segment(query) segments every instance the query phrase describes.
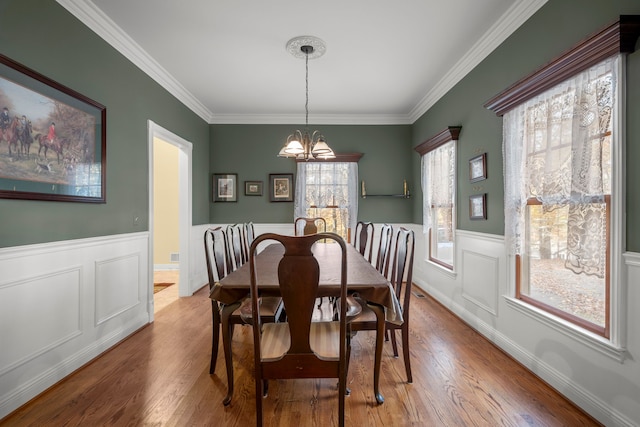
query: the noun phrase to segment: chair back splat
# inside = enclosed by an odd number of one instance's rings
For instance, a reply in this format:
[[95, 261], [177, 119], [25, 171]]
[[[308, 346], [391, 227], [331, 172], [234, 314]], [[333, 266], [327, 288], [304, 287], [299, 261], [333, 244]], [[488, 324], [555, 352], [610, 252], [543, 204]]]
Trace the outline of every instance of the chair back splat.
[[245, 248], [246, 247], [245, 228], [243, 224], [235, 224], [233, 225], [229, 225], [226, 230], [229, 247], [229, 252], [233, 262], [233, 272], [239, 268], [247, 261], [248, 257]]
[[312, 217], [308, 218], [304, 217], [297, 217], [294, 222], [294, 235], [298, 236], [302, 235], [306, 235], [315, 234], [319, 232], [326, 232], [326, 220], [321, 217]]
[[[344, 426], [348, 340], [346, 320], [346, 305], [342, 304], [338, 321], [311, 322], [319, 287], [320, 267], [313, 253], [313, 245], [321, 240], [327, 241], [334, 240], [340, 249], [334, 261], [340, 265], [340, 296], [344, 299], [347, 294], [347, 284], [346, 244], [343, 239], [335, 233], [319, 233], [306, 236], [288, 236], [269, 233], [258, 236], [251, 245], [249, 256], [251, 284], [251, 300], [253, 308], [253, 324], [257, 426], [262, 426], [262, 400], [265, 393], [266, 381], [270, 379], [319, 378], [338, 378], [339, 425]], [[260, 274], [256, 269], [255, 257], [259, 243], [271, 240], [284, 246], [284, 253], [278, 265], [278, 276], [279, 290], [287, 316], [287, 321], [278, 323], [263, 323], [258, 309], [260, 296], [258, 285]]]
[[373, 223], [367, 222], [359, 221], [356, 226], [356, 231], [355, 236], [353, 242], [355, 248], [364, 256], [367, 261], [371, 262], [372, 258], [373, 243], [375, 228]]
[[378, 249], [376, 256], [375, 266], [378, 271], [386, 277], [388, 278], [388, 272], [387, 270], [389, 254], [393, 233], [393, 227], [388, 224], [384, 224], [380, 231], [380, 237]]

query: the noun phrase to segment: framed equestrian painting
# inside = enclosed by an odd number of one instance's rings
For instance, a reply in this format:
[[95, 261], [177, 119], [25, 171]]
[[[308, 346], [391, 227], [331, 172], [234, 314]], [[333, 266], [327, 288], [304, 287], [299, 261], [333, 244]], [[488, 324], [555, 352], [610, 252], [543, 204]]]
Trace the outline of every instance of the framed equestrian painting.
[[106, 167], [106, 107], [0, 54], [0, 198], [95, 203], [105, 203]]

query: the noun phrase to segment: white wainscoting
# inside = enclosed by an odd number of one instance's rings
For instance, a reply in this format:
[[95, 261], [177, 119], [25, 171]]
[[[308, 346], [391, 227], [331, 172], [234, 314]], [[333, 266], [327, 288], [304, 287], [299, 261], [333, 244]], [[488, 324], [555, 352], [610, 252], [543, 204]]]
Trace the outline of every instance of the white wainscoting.
[[[606, 426], [640, 426], [640, 303], [640, 254], [624, 253], [623, 293], [627, 295], [626, 349], [619, 349], [600, 337], [592, 337], [545, 314], [531, 315], [532, 309], [525, 310], [513, 302], [514, 286], [508, 279], [510, 272], [503, 236], [456, 230], [455, 272], [450, 272], [426, 259], [424, 236], [420, 226], [413, 225], [416, 236], [416, 252], [414, 262], [414, 283], [468, 324]], [[624, 352], [628, 357], [617, 357]]]
[[151, 292], [151, 280], [148, 276], [148, 233], [134, 233], [128, 234], [0, 249], [0, 369], [0, 419], [149, 322], [148, 297]]

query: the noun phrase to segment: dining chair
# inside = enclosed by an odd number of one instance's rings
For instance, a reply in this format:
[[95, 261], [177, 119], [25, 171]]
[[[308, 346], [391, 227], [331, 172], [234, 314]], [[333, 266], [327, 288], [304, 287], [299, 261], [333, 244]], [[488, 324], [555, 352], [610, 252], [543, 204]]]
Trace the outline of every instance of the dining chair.
[[[344, 299], [347, 294], [347, 280], [346, 245], [343, 239], [335, 233], [321, 233], [305, 236], [288, 236], [268, 233], [258, 236], [251, 245], [249, 261], [250, 265], [251, 297], [253, 312], [254, 366], [257, 427], [262, 426], [262, 399], [266, 395], [267, 381], [271, 379], [328, 378], [338, 378], [338, 398], [339, 402], [338, 421], [340, 426], [344, 426], [347, 365], [347, 354], [349, 343], [346, 319], [346, 305], [342, 306], [340, 320], [312, 322], [312, 316], [319, 286], [320, 266], [312, 251], [313, 244], [322, 239], [333, 240], [340, 245], [340, 296]], [[258, 279], [260, 272], [256, 270], [255, 256], [257, 245], [265, 240], [274, 240], [284, 246], [284, 254], [278, 265], [278, 274], [279, 288], [287, 315], [287, 321], [279, 323], [265, 323], [258, 310], [259, 286]]]
[[[401, 329], [403, 356], [408, 383], [412, 383], [412, 376], [409, 353], [409, 315], [415, 239], [415, 235], [413, 231], [400, 226], [393, 239], [395, 244], [393, 252], [386, 258], [389, 265], [384, 267], [384, 271], [390, 272], [387, 277], [400, 304], [403, 323], [399, 325], [389, 322], [385, 322], [385, 331], [389, 332], [391, 339], [394, 357], [398, 358], [398, 351], [395, 331]], [[361, 313], [349, 320], [350, 328], [354, 334], [360, 331], [379, 331], [377, 320], [381, 313], [380, 309], [359, 298], [355, 298], [361, 307]], [[374, 392], [379, 404], [384, 401], [379, 391], [379, 378], [374, 374]], [[381, 348], [376, 348], [375, 373], [380, 372], [380, 360]], [[343, 304], [349, 306], [354, 304]], [[378, 343], [378, 336], [375, 341]], [[348, 301], [354, 297], [349, 297]]]
[[234, 271], [242, 266], [248, 259], [245, 249], [245, 241], [244, 224], [234, 224], [232, 225], [228, 225], [226, 230], [229, 249]]
[[248, 260], [248, 256], [249, 250], [251, 244], [255, 238], [255, 231], [254, 224], [251, 222], [247, 223], [244, 223], [244, 238], [245, 252], [247, 260]]
[[326, 220], [321, 217], [297, 217], [294, 222], [294, 235], [296, 236], [314, 234], [320, 232], [326, 232]]
[[356, 249], [364, 256], [367, 261], [371, 262], [372, 258], [373, 248], [373, 243], [375, 228], [373, 223], [369, 222], [358, 221], [355, 230], [355, 235], [353, 240], [353, 244]]
[[[210, 368], [210, 374], [214, 374], [217, 360], [220, 332], [222, 328], [223, 347], [225, 355], [228, 387], [228, 392], [222, 403], [226, 406], [231, 402], [234, 386], [234, 380], [231, 344], [235, 325], [245, 325], [248, 317], [246, 310], [250, 306], [247, 298], [241, 302], [228, 305], [222, 304], [212, 299], [212, 319], [213, 323], [212, 344]], [[227, 238], [228, 234], [220, 227], [206, 229], [204, 236], [205, 253], [210, 291], [216, 283], [234, 270]], [[263, 297], [260, 306], [260, 313], [264, 322], [276, 322], [282, 314], [283, 307], [281, 297]], [[220, 328], [215, 327], [218, 323], [215, 318], [219, 319]]]
[[385, 223], [381, 228], [380, 233], [380, 238], [378, 248], [376, 255], [375, 268], [382, 274], [387, 278], [388, 274], [385, 269], [388, 265], [388, 261], [389, 249], [391, 245], [391, 241], [393, 234], [393, 227], [390, 225]]

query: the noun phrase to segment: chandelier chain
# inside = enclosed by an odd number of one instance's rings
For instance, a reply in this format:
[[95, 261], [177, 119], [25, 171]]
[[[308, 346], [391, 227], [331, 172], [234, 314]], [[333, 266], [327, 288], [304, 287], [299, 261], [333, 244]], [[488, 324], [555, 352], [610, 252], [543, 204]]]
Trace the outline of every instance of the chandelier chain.
[[306, 94], [305, 109], [306, 113], [305, 118], [305, 127], [308, 128], [308, 117], [309, 113], [308, 108], [309, 99], [308, 78], [308, 69], [309, 53], [305, 51], [305, 64], [306, 72], [305, 76]]

